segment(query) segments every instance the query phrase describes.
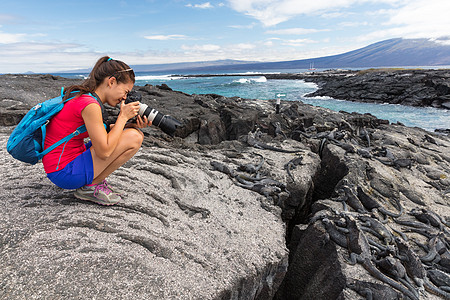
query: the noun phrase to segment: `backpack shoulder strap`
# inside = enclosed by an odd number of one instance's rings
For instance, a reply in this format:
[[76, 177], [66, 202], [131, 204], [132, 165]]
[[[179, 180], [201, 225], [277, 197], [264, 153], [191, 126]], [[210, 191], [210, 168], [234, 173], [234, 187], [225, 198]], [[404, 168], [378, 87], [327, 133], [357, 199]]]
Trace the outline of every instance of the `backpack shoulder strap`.
[[53, 144], [42, 152], [40, 154], [41, 158], [62, 144], [67, 142], [74, 137], [82, 133], [86, 132], [86, 126], [84, 125], [79, 126], [74, 132], [68, 135], [57, 142]]
[[[41, 149], [45, 149], [44, 145], [46, 134], [46, 127], [50, 121], [51, 120], [48, 120], [40, 127], [42, 135], [42, 142]], [[63, 101], [65, 95], [64, 88], [65, 87], [61, 87], [61, 100], [64, 104], [70, 100], [71, 100], [76, 97], [74, 96], [68, 97], [67, 99]], [[50, 147], [48, 148], [53, 148], [48, 152], [45, 151], [41, 153], [47, 152], [44, 155], [43, 153], [42, 157], [49, 152], [55, 148], [60, 145], [59, 143], [56, 147], [53, 147], [53, 145]], [[86, 129], [83, 131], [79, 133], [82, 133], [87, 130]], [[77, 130], [81, 128], [81, 125], [80, 127], [75, 130]], [[72, 93], [76, 92], [78, 91], [74, 91]]]

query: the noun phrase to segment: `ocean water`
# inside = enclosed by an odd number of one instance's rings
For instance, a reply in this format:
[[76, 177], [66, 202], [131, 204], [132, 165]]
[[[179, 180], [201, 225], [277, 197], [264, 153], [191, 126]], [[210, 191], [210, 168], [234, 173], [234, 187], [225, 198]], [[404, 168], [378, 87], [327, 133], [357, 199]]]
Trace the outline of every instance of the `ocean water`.
[[[168, 73], [136, 73], [136, 85], [142, 86], [146, 84], [158, 85], [167, 84], [171, 89], [191, 94], [217, 94], [229, 97], [237, 96], [243, 98], [269, 100], [276, 99], [278, 94], [285, 94], [282, 100], [299, 101], [316, 106], [324, 107], [336, 111], [340, 111], [364, 113], [369, 113], [379, 118], [388, 120], [392, 123], [400, 122], [408, 126], [422, 128], [431, 132], [437, 129], [450, 129], [450, 110], [404, 106], [400, 105], [364, 103], [341, 100], [328, 97], [305, 97], [305, 95], [318, 89], [315, 83], [308, 83], [301, 80], [269, 80], [264, 77], [262, 73], [296, 73], [305, 72], [309, 70], [289, 70], [263, 71], [259, 72], [233, 71], [232, 76], [216, 77], [182, 77], [183, 73], [172, 74]], [[58, 74], [67, 77], [83, 77], [87, 74]], [[230, 74], [230, 71], [214, 71], [214, 74]], [[192, 71], [186, 74], [197, 74]], [[240, 75], [245, 73], [247, 76]]]
[[[313, 83], [308, 83], [301, 80], [270, 80], [261, 75], [256, 72], [245, 74], [253, 76], [239, 76], [247, 72], [236, 73], [234, 76], [218, 77], [194, 77], [188, 78], [174, 75], [162, 74], [136, 74], [136, 85], [141, 85], [150, 84], [154, 85], [167, 84], [170, 88], [190, 94], [217, 94], [229, 97], [237, 96], [243, 98], [268, 100], [276, 99], [277, 95], [282, 94], [286, 95], [281, 100], [295, 101], [299, 101], [316, 106], [324, 107], [336, 111], [340, 111], [364, 113], [369, 113], [379, 118], [388, 120], [392, 123], [400, 122], [408, 126], [419, 127], [429, 131], [433, 131], [438, 128], [443, 129], [450, 128], [450, 111], [441, 109], [431, 108], [423, 108], [389, 104], [384, 104], [364, 103], [341, 100], [328, 97], [305, 97], [306, 94], [313, 92], [317, 89], [317, 85]], [[283, 70], [275, 73], [288, 72], [293, 73], [297, 71], [293, 70]]]

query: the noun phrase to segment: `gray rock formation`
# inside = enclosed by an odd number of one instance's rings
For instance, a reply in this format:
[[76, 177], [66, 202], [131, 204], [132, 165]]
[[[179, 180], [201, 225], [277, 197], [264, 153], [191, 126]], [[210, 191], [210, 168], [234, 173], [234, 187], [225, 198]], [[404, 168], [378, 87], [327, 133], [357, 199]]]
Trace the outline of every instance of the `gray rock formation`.
[[[450, 109], [450, 69], [444, 69], [428, 70], [422, 69], [381, 68], [377, 69], [369, 69], [360, 71], [344, 70], [330, 70], [318, 72], [267, 74], [260, 74], [268, 79], [299, 79], [318, 84], [318, 90], [305, 96], [307, 97], [320, 96], [326, 96], [338, 99], [358, 102], [381, 103], [399, 104], [413, 106], [433, 107], [445, 109]], [[230, 76], [225, 74], [202, 74], [200, 75], [178, 75], [189, 77]], [[240, 76], [253, 76], [250, 74], [240, 74]]]
[[[184, 125], [172, 139], [153, 126], [144, 130], [146, 136], [143, 147], [133, 159], [109, 177], [111, 184], [123, 190], [127, 195], [124, 201], [116, 206], [104, 207], [76, 200], [70, 191], [61, 190], [47, 181], [41, 165], [29, 166], [13, 160], [2, 146], [0, 153], [0, 171], [4, 179], [0, 195], [0, 299], [60, 298], [79, 299], [91, 298], [184, 299], [352, 299], [360, 297], [379, 299], [412, 298], [445, 299], [448, 295], [449, 262], [450, 140], [447, 136], [389, 123], [369, 115], [339, 113], [301, 103], [283, 102], [281, 113], [276, 115], [272, 102], [210, 95], [189, 95], [171, 90], [166, 86], [148, 86], [135, 88], [143, 94], [143, 102], [182, 121]], [[0, 96], [4, 110], [19, 119], [22, 111], [42, 100], [29, 97], [43, 79], [37, 76], [29, 88], [15, 87], [28, 97]], [[0, 142], [5, 146], [11, 127], [0, 127]], [[0, 88], [12, 80], [7, 76], [0, 76]], [[8, 101], [21, 101], [24, 109], [13, 112], [16, 104]], [[51, 89], [58, 91], [61, 83], [58, 78]], [[114, 119], [117, 109], [109, 108], [110, 118]]]
[[74, 199], [72, 192], [59, 189], [46, 178], [41, 165], [29, 166], [10, 159], [5, 150], [6, 136], [4, 131], [0, 136], [1, 145], [0, 165], [3, 182], [1, 191], [0, 236], [1, 255], [0, 270], [0, 299], [56, 298], [61, 299], [238, 299], [268, 298], [275, 292], [287, 268], [287, 254], [284, 238], [284, 225], [276, 208], [265, 209], [258, 195], [246, 189], [230, 189], [233, 184], [227, 175], [211, 170], [210, 163], [212, 159], [226, 160], [226, 156], [216, 150], [197, 152], [174, 148], [167, 144], [145, 148], [132, 160], [111, 176], [110, 183], [126, 192], [126, 199], [114, 207], [103, 207]]
[[333, 71], [321, 73], [314, 73], [305, 80], [312, 81], [319, 83], [319, 89], [307, 96], [328, 96], [337, 99], [352, 101], [376, 103], [385, 103], [450, 109], [450, 71], [446, 69], [437, 70], [377, 69], [372, 70], [358, 71]]

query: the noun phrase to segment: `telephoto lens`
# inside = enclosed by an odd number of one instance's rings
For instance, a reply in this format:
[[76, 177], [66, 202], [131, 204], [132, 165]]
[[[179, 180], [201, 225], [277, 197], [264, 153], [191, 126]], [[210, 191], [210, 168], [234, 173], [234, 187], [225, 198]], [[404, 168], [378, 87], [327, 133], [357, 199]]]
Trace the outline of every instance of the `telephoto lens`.
[[[145, 104], [140, 103], [139, 115], [142, 117], [146, 116], [148, 120], [152, 122], [152, 125], [156, 125], [158, 127], [164, 132], [169, 135], [173, 136], [177, 128], [181, 126], [182, 123], [177, 120], [169, 115], [165, 115], [152, 108]], [[129, 92], [125, 101], [126, 104], [137, 101], [140, 102], [142, 98], [141, 94], [136, 91]]]

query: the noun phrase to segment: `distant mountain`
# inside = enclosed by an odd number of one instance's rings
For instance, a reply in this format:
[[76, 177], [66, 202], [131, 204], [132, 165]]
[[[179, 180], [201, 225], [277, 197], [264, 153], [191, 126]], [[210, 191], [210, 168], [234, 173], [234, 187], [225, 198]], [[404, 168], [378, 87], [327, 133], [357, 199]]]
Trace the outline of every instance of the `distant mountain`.
[[[196, 71], [235, 70], [294, 69], [309, 69], [312, 62], [315, 68], [356, 68], [379, 67], [420, 66], [441, 66], [450, 65], [450, 39], [443, 39], [435, 41], [428, 39], [405, 39], [397, 38], [381, 41], [356, 50], [337, 55], [315, 58], [299, 60], [277, 62], [257, 63], [253, 63], [234, 61], [218, 61], [210, 65], [200, 65], [200, 63], [193, 63], [185, 68], [178, 69], [181, 65], [175, 66], [170, 70]], [[145, 70], [145, 66], [141, 65], [142, 70]], [[170, 64], [166, 66], [175, 65], [176, 64]]]
[[176, 63], [163, 64], [147, 65], [132, 65], [133, 69], [137, 72], [143, 72], [162, 71], [183, 70], [187, 69], [208, 68], [213, 68], [225, 66], [229, 66], [257, 63], [257, 62], [244, 61], [236, 60], [219, 60], [215, 61], [192, 62]]
[[[212, 72], [217, 70], [232, 71], [243, 71], [281, 69], [309, 69], [312, 62], [315, 68], [358, 68], [381, 67], [418, 66], [450, 66], [450, 38], [433, 41], [429, 39], [408, 39], [396, 38], [378, 42], [356, 50], [337, 55], [322, 57], [298, 60], [275, 62], [254, 62], [234, 60], [225, 60], [194, 62], [164, 64], [144, 65], [131, 65], [136, 72], [162, 72], [166, 71], [175, 72]], [[89, 73], [89, 70], [85, 70], [67, 71], [67, 73], [82, 72]]]
[[212, 71], [216, 69], [239, 70], [290, 69], [309, 69], [312, 62], [315, 68], [357, 68], [380, 67], [419, 66], [450, 66], [450, 39], [443, 39], [435, 41], [428, 39], [406, 39], [396, 38], [382, 41], [370, 45], [363, 48], [337, 55], [315, 58], [299, 60], [276, 62], [239, 64], [227, 66], [199, 68], [195, 70]]
[[296, 68], [294, 69], [308, 68], [313, 61], [315, 68], [347, 68], [374, 67], [421, 66], [439, 66], [450, 65], [450, 45], [449, 40], [432, 41], [428, 39], [406, 39], [396, 38], [375, 43], [360, 49], [337, 55], [309, 59], [259, 64], [261, 67], [282, 69], [285, 68]]
[[[221, 68], [224, 66], [230, 66], [256, 63], [258, 62], [235, 60], [219, 60], [215, 61], [211, 61], [189, 62], [176, 63], [160, 64], [154, 64], [130, 65], [134, 70], [136, 72], [153, 72], [176, 71], [212, 68]], [[71, 70], [59, 72], [57, 73], [89, 73], [91, 69], [79, 69], [75, 70]]]

